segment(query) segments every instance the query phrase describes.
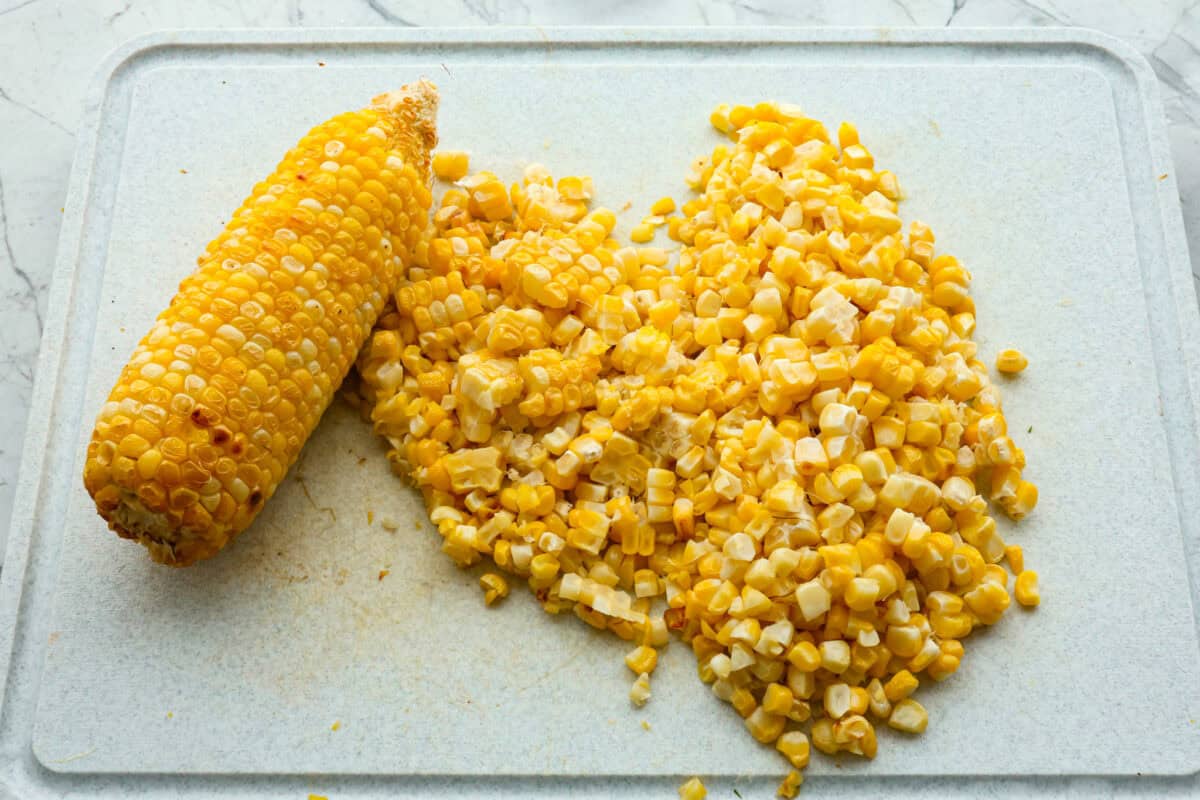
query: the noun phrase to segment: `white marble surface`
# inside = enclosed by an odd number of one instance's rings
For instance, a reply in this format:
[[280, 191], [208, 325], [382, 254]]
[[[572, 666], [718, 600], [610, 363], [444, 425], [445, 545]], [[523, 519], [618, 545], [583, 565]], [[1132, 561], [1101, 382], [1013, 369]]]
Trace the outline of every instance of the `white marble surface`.
[[1195, 275], [1200, 275], [1200, 4], [1191, 0], [879, 0], [801, 2], [782, 0], [664, 0], [660, 2], [561, 0], [277, 0], [0, 0], [0, 543], [6, 536], [42, 323], [84, 91], [102, 57], [121, 41], [146, 32], [173, 28], [493, 25], [497, 24], [792, 25], [949, 26], [959, 27], [1074, 26], [1095, 28], [1125, 39], [1146, 55], [1160, 78]]

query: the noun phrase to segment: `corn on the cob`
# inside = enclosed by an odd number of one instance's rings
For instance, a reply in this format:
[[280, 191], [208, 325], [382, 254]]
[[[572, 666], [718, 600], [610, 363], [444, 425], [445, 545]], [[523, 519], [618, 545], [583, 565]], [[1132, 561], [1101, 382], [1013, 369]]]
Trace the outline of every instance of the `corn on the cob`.
[[117, 534], [143, 542], [155, 560], [180, 567], [211, 556], [248, 526], [278, 486], [350, 368], [403, 270], [421, 245], [429, 204], [429, 151], [435, 143], [436, 89], [422, 81], [376, 97], [366, 109], [340, 115], [312, 129], [253, 192], [199, 259], [199, 270], [182, 282], [178, 293], [142, 340], [98, 415], [84, 470], [84, 482], [102, 515]]

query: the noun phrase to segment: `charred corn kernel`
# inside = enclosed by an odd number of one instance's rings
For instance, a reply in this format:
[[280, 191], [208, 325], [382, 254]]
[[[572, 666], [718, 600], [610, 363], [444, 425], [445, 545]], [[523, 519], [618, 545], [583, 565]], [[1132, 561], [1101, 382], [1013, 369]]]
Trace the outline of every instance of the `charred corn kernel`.
[[906, 733], [921, 733], [926, 729], [928, 722], [928, 715], [924, 707], [916, 701], [910, 698], [905, 698], [896, 703], [888, 719], [889, 727]]
[[200, 258], [200, 264], [142, 340], [99, 413], [85, 463], [83, 480], [101, 515], [117, 534], [144, 543], [154, 560], [180, 567], [212, 556], [249, 525], [278, 486], [341, 384], [421, 241], [429, 203], [429, 150], [435, 142], [436, 90], [424, 80], [376, 98], [363, 110], [342, 114], [313, 128], [254, 191]]
[[467, 175], [469, 170], [469, 155], [462, 151], [453, 151], [439, 150], [433, 153], [432, 165], [435, 176], [444, 181], [458, 181]]
[[637, 707], [642, 707], [651, 699], [650, 682], [649, 674], [645, 672], [641, 672], [633, 683], [629, 693], [629, 697], [632, 703]]
[[626, 655], [625, 660], [626, 665], [636, 674], [644, 673], [648, 674], [653, 672], [657, 665], [658, 653], [654, 648], [643, 645], [637, 648]]
[[681, 800], [704, 800], [707, 796], [707, 791], [704, 785], [698, 777], [692, 777], [678, 788], [678, 793]]
[[502, 576], [495, 573], [486, 573], [479, 578], [479, 583], [485, 594], [485, 604], [490, 606], [498, 600], [505, 598], [509, 593], [509, 587], [508, 583]]
[[1006, 374], [1015, 374], [1024, 370], [1028, 364], [1028, 359], [1021, 351], [1009, 348], [999, 352], [996, 359], [996, 366], [999, 371]]
[[1019, 573], [1016, 580], [1014, 593], [1019, 604], [1028, 607], [1037, 606], [1040, 602], [1040, 593], [1038, 585], [1038, 576], [1035, 571], [1025, 570]]

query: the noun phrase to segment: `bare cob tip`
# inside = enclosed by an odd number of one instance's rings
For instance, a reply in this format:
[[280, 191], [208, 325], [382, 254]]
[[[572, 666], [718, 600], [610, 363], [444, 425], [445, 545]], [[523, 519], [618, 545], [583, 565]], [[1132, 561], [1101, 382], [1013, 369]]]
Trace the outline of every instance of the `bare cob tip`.
[[420, 141], [426, 149], [431, 149], [437, 144], [436, 121], [439, 97], [436, 85], [424, 77], [397, 89], [373, 97], [371, 103], [372, 107], [385, 110], [400, 117], [418, 136]]

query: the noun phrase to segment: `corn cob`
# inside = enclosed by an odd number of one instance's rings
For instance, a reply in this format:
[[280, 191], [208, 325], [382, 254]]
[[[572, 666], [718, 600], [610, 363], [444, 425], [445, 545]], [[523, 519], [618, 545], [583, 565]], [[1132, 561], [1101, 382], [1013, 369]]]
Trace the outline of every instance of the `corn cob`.
[[374, 98], [367, 108], [335, 117], [311, 130], [249, 197], [198, 261], [199, 269], [181, 283], [178, 293], [138, 346], [100, 412], [87, 451], [83, 480], [101, 515], [118, 535], [144, 543], [154, 560], [179, 567], [212, 556], [249, 525], [279, 485], [347, 373], [412, 255], [422, 244], [431, 198], [429, 187], [430, 150], [435, 143], [436, 88], [422, 81]]

